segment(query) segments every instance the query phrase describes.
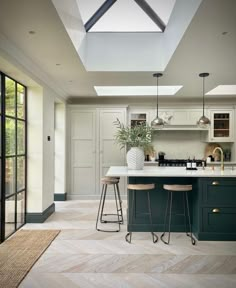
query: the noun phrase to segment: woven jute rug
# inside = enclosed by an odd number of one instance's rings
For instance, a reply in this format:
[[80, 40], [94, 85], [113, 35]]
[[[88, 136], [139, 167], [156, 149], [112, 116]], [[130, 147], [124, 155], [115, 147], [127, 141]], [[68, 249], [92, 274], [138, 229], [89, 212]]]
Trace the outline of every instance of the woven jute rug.
[[35, 263], [47, 248], [58, 234], [61, 230], [21, 230], [16, 232], [13, 236], [0, 245], [0, 288], [11, 288], [18, 287], [20, 283], [24, 278]]

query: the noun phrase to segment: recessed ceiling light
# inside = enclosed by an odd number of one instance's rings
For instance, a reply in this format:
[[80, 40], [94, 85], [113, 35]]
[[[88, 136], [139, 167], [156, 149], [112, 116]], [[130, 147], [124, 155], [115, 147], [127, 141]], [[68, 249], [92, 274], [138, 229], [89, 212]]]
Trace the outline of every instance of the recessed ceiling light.
[[205, 94], [210, 95], [236, 95], [236, 85], [218, 85], [217, 87], [211, 90], [207, 93]]
[[30, 30], [28, 33], [32, 35], [37, 33], [33, 30]]
[[[155, 86], [94, 86], [98, 96], [155, 96], [157, 92], [157, 87]], [[159, 95], [174, 95], [183, 87], [180, 85], [176, 86], [158, 86], [158, 91]]]

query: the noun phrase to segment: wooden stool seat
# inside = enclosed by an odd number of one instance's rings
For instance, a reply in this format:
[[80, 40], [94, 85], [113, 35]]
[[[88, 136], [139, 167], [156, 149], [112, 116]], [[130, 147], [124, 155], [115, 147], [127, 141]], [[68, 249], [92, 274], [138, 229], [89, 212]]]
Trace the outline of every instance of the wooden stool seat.
[[101, 184], [111, 185], [119, 183], [119, 179], [112, 177], [104, 177], [102, 178], [101, 179]]
[[173, 184], [175, 185], [169, 185], [165, 184], [164, 186], [163, 184], [163, 188], [166, 190], [175, 192], [173, 191], [191, 191], [192, 189], [192, 185], [179, 185]]
[[[158, 240], [158, 236], [153, 232], [152, 217], [151, 205], [150, 201], [150, 197], [149, 192], [155, 188], [155, 184], [128, 184], [127, 188], [133, 192], [132, 198], [131, 213], [130, 211], [131, 217], [130, 215], [131, 219], [130, 223], [132, 226], [134, 214], [136, 215], [138, 214], [149, 215], [150, 222], [151, 226], [151, 231], [153, 242], [154, 243], [156, 243]], [[147, 194], [148, 213], [136, 213], [134, 208], [135, 198], [137, 192], [146, 192]], [[125, 237], [126, 241], [130, 243], [131, 243], [132, 232], [128, 232]]]
[[[183, 194], [183, 213], [181, 214], [174, 213], [178, 215], [184, 216], [185, 222], [186, 235], [190, 237], [191, 239], [192, 244], [195, 245], [195, 240], [192, 235], [190, 215], [188, 197], [187, 192], [192, 191], [192, 185], [188, 185], [170, 184], [165, 184], [164, 183], [163, 188], [168, 191], [168, 197], [166, 206], [164, 227], [164, 231], [160, 238], [165, 244], [169, 244], [170, 240], [170, 231], [171, 223], [172, 211], [173, 193], [176, 194], [176, 192], [182, 192]], [[165, 236], [166, 230], [167, 219], [167, 215], [169, 216], [168, 231], [168, 239], [166, 242], [163, 237]], [[188, 221], [189, 229], [189, 233], [187, 230], [187, 219]], [[186, 213], [186, 209], [187, 211], [187, 216]]]
[[155, 188], [155, 184], [130, 184], [126, 187], [130, 190], [151, 190]]

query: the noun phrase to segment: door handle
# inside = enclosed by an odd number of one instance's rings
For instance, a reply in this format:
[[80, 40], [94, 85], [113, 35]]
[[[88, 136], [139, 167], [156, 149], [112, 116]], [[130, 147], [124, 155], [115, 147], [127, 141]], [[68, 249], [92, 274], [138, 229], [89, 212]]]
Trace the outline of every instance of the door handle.
[[212, 185], [219, 185], [219, 182], [218, 181], [214, 181], [213, 180]]
[[213, 211], [211, 212], [216, 213], [220, 213], [220, 209], [219, 208], [215, 208], [211, 210]]

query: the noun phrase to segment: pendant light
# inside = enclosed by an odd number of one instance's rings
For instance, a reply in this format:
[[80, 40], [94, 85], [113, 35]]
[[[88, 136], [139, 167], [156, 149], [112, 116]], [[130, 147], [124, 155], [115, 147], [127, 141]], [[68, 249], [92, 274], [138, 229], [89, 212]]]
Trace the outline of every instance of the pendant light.
[[205, 105], [205, 98], [204, 100], [205, 92], [205, 77], [208, 77], [209, 75], [209, 73], [200, 73], [199, 76], [203, 78], [203, 114], [198, 121], [197, 124], [200, 128], [209, 128], [207, 127], [211, 124], [210, 119], [207, 118], [204, 113]]
[[152, 77], [156, 77], [157, 79], [157, 111], [156, 118], [151, 122], [151, 126], [155, 129], [162, 129], [164, 125], [164, 123], [163, 119], [159, 118], [158, 113], [158, 93], [159, 95], [158, 91], [159, 93], [158, 88], [158, 78], [163, 76], [163, 74], [161, 73], [156, 73], [152, 75], [154, 76]]

